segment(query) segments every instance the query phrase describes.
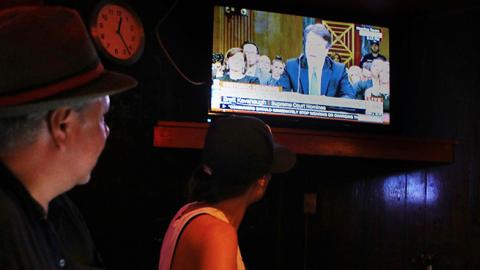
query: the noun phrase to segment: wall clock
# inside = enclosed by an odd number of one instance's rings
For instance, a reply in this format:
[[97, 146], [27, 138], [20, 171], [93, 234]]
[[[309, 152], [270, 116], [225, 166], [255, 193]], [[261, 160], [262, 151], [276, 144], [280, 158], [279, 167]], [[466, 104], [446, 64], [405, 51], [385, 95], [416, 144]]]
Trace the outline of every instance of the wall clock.
[[145, 44], [145, 38], [144, 29], [141, 21], [137, 14], [127, 5], [121, 2], [105, 1], [99, 4], [95, 9], [92, 15], [90, 25], [90, 32], [98, 48], [107, 58], [116, 63], [123, 64], [131, 64], [137, 61], [142, 54]]

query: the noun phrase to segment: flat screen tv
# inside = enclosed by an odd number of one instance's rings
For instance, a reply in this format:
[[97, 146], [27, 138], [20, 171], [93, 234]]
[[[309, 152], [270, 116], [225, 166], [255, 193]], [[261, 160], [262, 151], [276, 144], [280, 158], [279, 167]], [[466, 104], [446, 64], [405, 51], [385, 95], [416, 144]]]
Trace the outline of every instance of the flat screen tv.
[[342, 21], [337, 21], [225, 6], [214, 6], [212, 60], [212, 79], [209, 115], [230, 113], [260, 115], [277, 118], [284, 118], [342, 121], [390, 125], [390, 54], [389, 31], [387, 27]]

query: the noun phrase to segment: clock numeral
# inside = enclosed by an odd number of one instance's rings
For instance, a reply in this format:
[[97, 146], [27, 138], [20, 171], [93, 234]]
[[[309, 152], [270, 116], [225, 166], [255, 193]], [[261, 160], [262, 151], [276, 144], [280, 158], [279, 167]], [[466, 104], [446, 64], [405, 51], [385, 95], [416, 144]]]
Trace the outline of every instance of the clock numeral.
[[117, 10], [117, 16], [122, 16], [122, 12], [119, 10]]
[[115, 49], [115, 53], [117, 56], [118, 52], [118, 49]]
[[103, 28], [104, 24], [103, 26], [103, 23], [99, 23], [99, 28]]
[[109, 48], [111, 44], [109, 43], [107, 43], [106, 48]]
[[102, 15], [101, 16], [103, 20], [108, 20], [108, 18], [107, 14], [102, 13]]
[[111, 9], [108, 10], [108, 11], [110, 15], [114, 15], [114, 11]]
[[104, 39], [105, 37], [105, 36], [103, 32], [100, 36], [101, 39]]

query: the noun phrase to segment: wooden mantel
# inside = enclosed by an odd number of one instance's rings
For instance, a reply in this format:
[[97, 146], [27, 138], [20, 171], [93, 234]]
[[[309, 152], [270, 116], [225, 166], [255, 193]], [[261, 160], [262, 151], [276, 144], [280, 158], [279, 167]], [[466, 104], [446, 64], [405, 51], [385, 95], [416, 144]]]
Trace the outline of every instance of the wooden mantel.
[[[344, 157], [351, 157], [433, 162], [444, 163], [450, 163], [454, 161], [455, 140], [441, 139], [428, 139], [386, 136], [369, 135], [343, 132], [330, 132], [283, 128], [272, 128], [275, 140], [280, 144], [284, 145], [298, 154]], [[208, 126], [207, 123], [160, 121], [154, 128], [154, 147], [180, 148], [201, 149]]]

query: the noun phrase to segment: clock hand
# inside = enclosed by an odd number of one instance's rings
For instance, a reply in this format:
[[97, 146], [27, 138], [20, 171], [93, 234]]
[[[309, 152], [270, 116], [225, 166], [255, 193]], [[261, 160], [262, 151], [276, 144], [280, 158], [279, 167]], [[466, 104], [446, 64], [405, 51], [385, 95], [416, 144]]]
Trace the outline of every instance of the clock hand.
[[121, 40], [125, 47], [129, 55], [131, 54], [131, 53], [124, 39], [122, 34], [119, 32], [118, 33], [119, 35]]
[[128, 53], [130, 55], [131, 53], [123, 37], [123, 35], [122, 35], [120, 30], [121, 30], [122, 21], [122, 17], [120, 17], [119, 23], [117, 29], [116, 34], [118, 34]]
[[117, 29], [116, 33], [119, 34], [120, 34], [120, 31], [122, 23], [122, 17], [120, 17], [120, 18]]

